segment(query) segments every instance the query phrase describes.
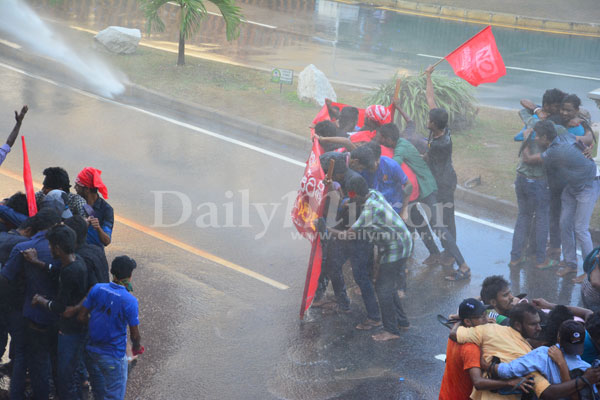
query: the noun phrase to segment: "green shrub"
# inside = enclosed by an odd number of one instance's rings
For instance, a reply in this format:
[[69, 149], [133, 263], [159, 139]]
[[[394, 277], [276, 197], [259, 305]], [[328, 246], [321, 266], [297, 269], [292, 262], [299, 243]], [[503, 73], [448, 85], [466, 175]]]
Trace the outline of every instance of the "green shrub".
[[[478, 110], [473, 93], [473, 87], [463, 80], [458, 78], [452, 78], [435, 72], [432, 76], [437, 106], [446, 109], [449, 115], [449, 126], [454, 131], [466, 130], [472, 125]], [[403, 109], [416, 123], [418, 132], [427, 132], [428, 113], [429, 109], [426, 98], [426, 78], [423, 73], [416, 76], [402, 76], [399, 97]], [[382, 85], [370, 96], [365, 100], [370, 104], [376, 104], [387, 105], [391, 104], [398, 76], [396, 75], [391, 79]], [[401, 116], [396, 112], [396, 120], [402, 127], [404, 122]]]

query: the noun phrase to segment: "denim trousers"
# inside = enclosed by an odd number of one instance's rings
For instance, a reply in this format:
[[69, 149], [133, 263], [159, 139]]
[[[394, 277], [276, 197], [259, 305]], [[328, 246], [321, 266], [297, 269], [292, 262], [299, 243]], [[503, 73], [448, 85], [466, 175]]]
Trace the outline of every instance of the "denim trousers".
[[87, 333], [78, 333], [66, 334], [59, 332], [58, 337], [57, 368], [57, 389], [61, 400], [77, 400], [82, 398], [81, 383], [79, 377], [79, 371], [83, 354], [87, 340]]
[[558, 249], [561, 248], [561, 237], [560, 222], [561, 210], [562, 206], [561, 201], [562, 189], [551, 188], [550, 189], [550, 197], [549, 220], [549, 246], [554, 249]]
[[[550, 192], [545, 179], [530, 179], [518, 173], [515, 184], [518, 207], [518, 214], [512, 241], [511, 260], [514, 261], [520, 259], [525, 248], [529, 237], [535, 237], [536, 261], [539, 264], [544, 262], [546, 257], [546, 245], [548, 240], [549, 222]], [[535, 234], [530, 236], [529, 233], [533, 227]]]
[[48, 400], [50, 389], [50, 379], [52, 374], [51, 357], [51, 352], [56, 343], [56, 336], [57, 332], [54, 326], [40, 326], [26, 319], [25, 335], [26, 353], [26, 363], [30, 376], [35, 400]]
[[389, 332], [396, 335], [400, 334], [400, 327], [409, 327], [408, 319], [403, 307], [402, 302], [398, 295], [398, 290], [402, 287], [403, 271], [405, 270], [407, 259], [405, 258], [395, 262], [379, 264], [379, 273], [376, 281], [375, 288], [381, 311], [382, 320], [384, 329]]
[[25, 385], [27, 366], [26, 362], [27, 358], [26, 348], [27, 348], [25, 335], [26, 325], [26, 321], [22, 314], [22, 310], [12, 310], [8, 316], [8, 331], [11, 336], [11, 345], [14, 350], [13, 364], [10, 385], [10, 400], [24, 400]]
[[576, 244], [579, 243], [582, 253], [583, 258], [592, 251], [593, 245], [589, 228], [589, 224], [595, 204], [600, 194], [600, 180], [595, 179], [591, 183], [578, 187], [567, 185], [563, 191], [561, 197], [562, 207], [560, 221], [562, 247], [564, 259], [569, 267], [576, 268], [577, 264]]
[[85, 353], [86, 362], [93, 394], [95, 399], [112, 400], [124, 400], [126, 389], [128, 367], [127, 356], [125, 355], [121, 358], [117, 358], [113, 356], [98, 353], [88, 350]]

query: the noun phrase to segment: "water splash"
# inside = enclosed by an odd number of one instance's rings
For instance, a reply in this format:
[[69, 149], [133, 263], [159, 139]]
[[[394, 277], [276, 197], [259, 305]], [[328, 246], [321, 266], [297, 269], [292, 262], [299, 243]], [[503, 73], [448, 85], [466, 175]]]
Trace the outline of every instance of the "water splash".
[[29, 50], [39, 55], [48, 57], [64, 65], [87, 81], [95, 92], [103, 96], [111, 98], [116, 95], [121, 94], [125, 89], [124, 85], [104, 62], [88, 54], [84, 56], [80, 51], [76, 51], [68, 46], [61, 38], [46, 25], [32, 9], [21, 0], [0, 0], [0, 31], [9, 35]]

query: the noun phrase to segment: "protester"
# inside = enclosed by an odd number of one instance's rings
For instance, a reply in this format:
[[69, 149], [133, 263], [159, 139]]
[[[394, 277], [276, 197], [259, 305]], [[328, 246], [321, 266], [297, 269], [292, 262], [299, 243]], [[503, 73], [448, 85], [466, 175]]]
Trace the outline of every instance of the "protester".
[[70, 192], [71, 185], [67, 171], [60, 167], [50, 167], [43, 170], [44, 177], [43, 186], [41, 191], [36, 192], [36, 200], [39, 204], [43, 200], [44, 196], [49, 194], [52, 190], [59, 190], [67, 194], [66, 204], [73, 215], [79, 215], [85, 218], [89, 216], [85, 210], [86, 200], [77, 194]]
[[[15, 312], [11, 313], [9, 330], [14, 348], [13, 370], [11, 380], [11, 399], [22, 399], [25, 388], [26, 369], [28, 368], [33, 390], [36, 398], [48, 398], [50, 388], [49, 383], [51, 373], [50, 356], [53, 345], [56, 341], [56, 328], [57, 316], [49, 310], [33, 306], [32, 301], [35, 294], [42, 293], [50, 300], [55, 300], [58, 288], [55, 280], [50, 276], [49, 271], [59, 265], [57, 260], [52, 256], [45, 231], [60, 222], [60, 217], [53, 209], [47, 208], [39, 211], [33, 218], [40, 219], [37, 232], [30, 240], [19, 243], [13, 249], [6, 263], [0, 272], [2, 279], [10, 282], [10, 286], [18, 286], [20, 281], [24, 282], [24, 295], [19, 297], [21, 304]], [[27, 261], [24, 253], [30, 249], [35, 249], [38, 259], [44, 263], [44, 269]]]
[[361, 234], [376, 245], [379, 251], [380, 258], [379, 271], [375, 286], [383, 323], [383, 332], [373, 335], [373, 339], [377, 341], [386, 341], [400, 338], [401, 328], [406, 328], [410, 325], [397, 290], [402, 287], [402, 280], [406, 279], [405, 274], [405, 265], [412, 248], [412, 238], [405, 224], [391, 206], [379, 192], [369, 189], [363, 178], [351, 180], [349, 190], [355, 194], [350, 200], [357, 208], [358, 217], [349, 230], [340, 230], [333, 228], [326, 228], [326, 223], [322, 218], [319, 222], [319, 229], [322, 231], [326, 230], [339, 239], [343, 239], [357, 234]]
[[88, 226], [87, 221], [80, 216], [74, 216], [64, 221], [64, 224], [70, 227], [77, 234], [75, 253], [82, 258], [86, 265], [88, 270], [88, 286], [91, 287], [97, 283], [109, 283], [109, 271], [108, 262], [105, 253], [98, 246], [90, 244], [86, 242]]
[[5, 144], [0, 147], [0, 165], [3, 163], [7, 155], [11, 150], [18, 136], [24, 117], [28, 110], [28, 106], [24, 105], [21, 110], [20, 113], [14, 112], [15, 116], [16, 123], [13, 129], [9, 135]]
[[[82, 259], [75, 254], [76, 234], [71, 228], [63, 225], [53, 227], [47, 232], [46, 236], [48, 240], [52, 257], [60, 262], [60, 267], [51, 268], [49, 272], [58, 275], [58, 292], [54, 300], [50, 300], [39, 294], [33, 296], [32, 305], [53, 312], [61, 317], [58, 323], [57, 366], [57, 387], [60, 398], [66, 400], [76, 400], [81, 398], [81, 383], [77, 378], [77, 371], [82, 361], [83, 351], [87, 338], [87, 326], [76, 321], [80, 303], [87, 294], [88, 286], [88, 270]], [[25, 252], [25, 259], [32, 264], [45, 268], [45, 263], [38, 260], [35, 248]]]
[[578, 96], [569, 93], [563, 100], [561, 104], [560, 113], [562, 120], [562, 125], [566, 127], [569, 133], [574, 135], [587, 146], [593, 145], [595, 138], [588, 122], [584, 119], [580, 118], [580, 109], [581, 101]]
[[558, 139], [553, 125], [546, 121], [540, 121], [536, 126], [536, 141], [541, 148], [545, 150], [540, 157], [548, 173], [556, 176], [559, 181], [566, 182], [561, 197], [561, 212], [560, 225], [562, 248], [565, 264], [557, 273], [560, 277], [577, 272], [576, 241], [581, 245], [582, 254], [586, 255], [592, 251], [593, 247], [589, 230], [589, 222], [596, 202], [600, 193], [600, 173], [594, 161], [584, 155], [577, 143], [563, 143]]
[[108, 197], [107, 189], [101, 178], [101, 171], [91, 167], [87, 167], [80, 171], [75, 181], [75, 187], [77, 194], [86, 199], [86, 212], [89, 216], [88, 218], [89, 226], [87, 239], [89, 243], [97, 245], [103, 248], [111, 243], [111, 239], [114, 222], [114, 212], [110, 204], [105, 201]]
[[541, 107], [529, 100], [525, 99], [521, 100], [521, 104], [524, 108], [518, 113], [525, 124], [523, 128], [514, 138], [515, 141], [523, 141], [525, 132], [529, 128], [533, 128], [536, 122], [550, 118], [560, 117], [560, 110], [562, 102], [566, 95], [564, 92], [556, 88], [546, 90], [542, 98], [542, 105]]
[[132, 289], [131, 280], [133, 271], [136, 267], [136, 261], [126, 256], [119, 256], [114, 259], [111, 265], [112, 283], [99, 283], [91, 289], [79, 310], [78, 318], [81, 323], [88, 323], [89, 333], [89, 341], [86, 347], [87, 366], [93, 393], [95, 399], [116, 400], [123, 400], [125, 396], [128, 366], [126, 352], [128, 325], [134, 355], [142, 354], [145, 349], [141, 345], [141, 337], [139, 331], [138, 300], [131, 294]]
[[[529, 230], [533, 226], [535, 245], [536, 268], [545, 269], [555, 267], [558, 262], [550, 257], [546, 260], [546, 245], [548, 241], [549, 227], [550, 191], [543, 165], [537, 162], [528, 162], [532, 156], [541, 154], [541, 148], [533, 139], [533, 135], [529, 135], [520, 150], [515, 185], [518, 209], [518, 215], [513, 234], [510, 267], [516, 267], [525, 262], [527, 258], [525, 251]], [[540, 128], [547, 125], [543, 123]]]
[[487, 312], [488, 317], [495, 319], [496, 323], [506, 325], [508, 325], [508, 315], [515, 303], [515, 299], [512, 294], [509, 284], [501, 275], [488, 276], [483, 282], [480, 294], [483, 303], [494, 307]]
[[[534, 388], [529, 381], [522, 381], [518, 379], [503, 381], [484, 378], [480, 361], [481, 357], [481, 349], [476, 345], [471, 343], [459, 344], [448, 338], [446, 353], [446, 362], [439, 395], [439, 400], [468, 400], [474, 387], [478, 390], [493, 390], [516, 387], [527, 392]], [[472, 327], [487, 324], [486, 309], [481, 302], [472, 298], [464, 300], [460, 305], [458, 314], [461, 326]]]
[[9, 198], [4, 200], [0, 206], [0, 231], [6, 232], [17, 227], [26, 220], [29, 215], [27, 200], [25, 193], [17, 192]]

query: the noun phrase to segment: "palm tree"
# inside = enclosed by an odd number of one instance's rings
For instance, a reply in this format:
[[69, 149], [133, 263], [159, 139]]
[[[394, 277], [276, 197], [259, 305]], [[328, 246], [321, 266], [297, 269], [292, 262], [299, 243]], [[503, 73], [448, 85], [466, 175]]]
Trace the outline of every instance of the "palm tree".
[[[146, 24], [146, 28], [149, 34], [153, 27], [160, 32], [164, 31], [165, 27], [163, 22], [159, 16], [159, 9], [168, 2], [175, 3], [180, 6], [180, 16], [178, 58], [177, 65], [181, 66], [185, 64], [185, 40], [191, 36], [196, 32], [200, 25], [202, 18], [206, 16], [207, 11], [203, 0], [141, 0], [141, 4], [147, 20]], [[234, 0], [208, 0], [218, 7], [225, 21], [226, 27], [226, 34], [228, 42], [239, 37], [239, 25], [242, 20], [242, 16], [240, 8], [236, 6]]]

